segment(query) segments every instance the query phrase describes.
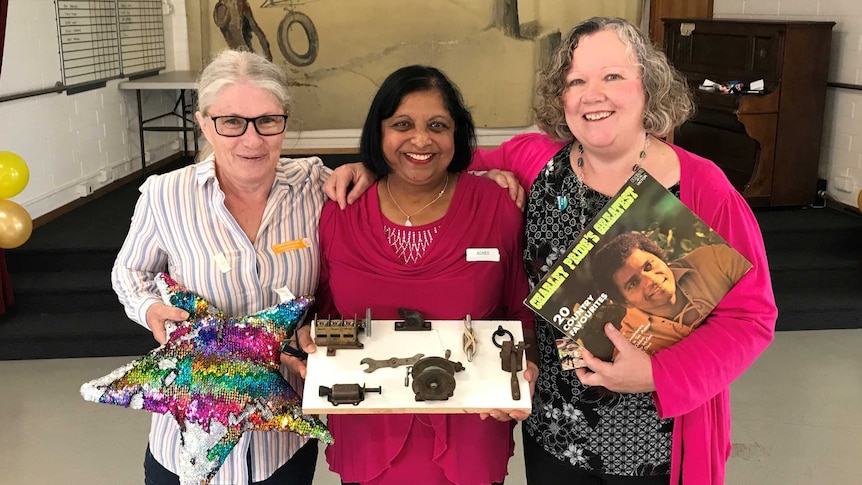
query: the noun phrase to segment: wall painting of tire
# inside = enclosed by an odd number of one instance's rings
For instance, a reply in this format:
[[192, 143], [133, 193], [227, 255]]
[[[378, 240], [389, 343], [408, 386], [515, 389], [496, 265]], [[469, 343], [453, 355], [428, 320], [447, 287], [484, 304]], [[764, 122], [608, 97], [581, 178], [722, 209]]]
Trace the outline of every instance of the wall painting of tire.
[[292, 131], [356, 129], [361, 127], [370, 102], [382, 80], [395, 69], [410, 64], [425, 64], [440, 68], [459, 86], [479, 128], [529, 127], [533, 122], [532, 106], [537, 74], [564, 32], [583, 19], [595, 15], [619, 16], [638, 22], [642, 11], [642, 0], [540, 0], [454, 0], [422, 2], [411, 0], [186, 0], [190, 35], [201, 33], [200, 59], [191, 59], [193, 68], [198, 68], [222, 48], [243, 48], [262, 54], [286, 70], [292, 89]]
[[[292, 0], [264, 0], [259, 8], [281, 8], [285, 12], [278, 25], [277, 34], [278, 46], [281, 53], [288, 62], [296, 66], [308, 66], [316, 60], [319, 49], [319, 41], [316, 27], [310, 17], [297, 9], [304, 2]], [[213, 21], [220, 30], [228, 47], [232, 49], [247, 49], [265, 56], [268, 60], [273, 60], [269, 41], [265, 33], [256, 20], [248, 0], [218, 0], [213, 9]]]

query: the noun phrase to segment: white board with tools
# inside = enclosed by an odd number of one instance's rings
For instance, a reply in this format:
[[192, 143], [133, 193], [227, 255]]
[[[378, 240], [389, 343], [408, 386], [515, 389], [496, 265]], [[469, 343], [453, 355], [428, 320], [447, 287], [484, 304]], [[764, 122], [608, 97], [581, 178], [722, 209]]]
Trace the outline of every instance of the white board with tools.
[[[481, 413], [494, 410], [531, 412], [531, 402], [528, 384], [522, 375], [526, 362], [522, 356], [521, 370], [516, 372], [520, 399], [513, 399], [511, 372], [502, 371], [501, 349], [495, 346], [493, 338], [500, 344], [510, 340], [516, 345], [524, 340], [521, 321], [473, 320], [471, 324], [476, 343], [473, 359], [469, 361], [463, 349], [465, 322], [460, 320], [431, 320], [431, 330], [395, 331], [395, 320], [370, 320], [371, 329], [370, 337], [359, 331], [360, 349], [338, 348], [333, 356], [328, 356], [326, 347], [319, 346], [316, 352], [308, 356], [306, 377], [302, 405], [304, 414], [378, 414], [423, 413], [446, 414]], [[445, 357], [447, 350], [451, 351], [448, 361], [458, 362], [464, 367], [464, 371], [454, 372], [455, 387], [452, 396], [445, 400], [417, 401], [412, 385], [415, 377], [409, 375], [409, 384], [405, 386], [409, 366], [381, 367], [371, 373], [364, 370], [374, 366], [360, 362], [365, 358], [383, 361], [393, 358], [404, 359], [421, 354], [425, 357]], [[356, 404], [347, 403], [333, 404], [327, 395], [320, 396], [321, 385], [331, 390], [337, 384], [354, 385], [367, 389], [380, 388], [381, 392], [361, 392], [362, 400]], [[511, 334], [494, 335], [499, 326]]]

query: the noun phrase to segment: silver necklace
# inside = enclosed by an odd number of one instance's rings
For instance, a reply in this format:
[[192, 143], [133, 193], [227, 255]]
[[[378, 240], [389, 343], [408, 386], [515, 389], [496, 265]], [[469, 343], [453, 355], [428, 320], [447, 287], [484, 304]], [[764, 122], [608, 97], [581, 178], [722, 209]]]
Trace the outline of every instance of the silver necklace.
[[[576, 163], [578, 169], [576, 173], [578, 196], [578, 202], [580, 206], [579, 222], [582, 230], [586, 225], [586, 201], [585, 194], [587, 186], [584, 179], [583, 168], [584, 163], [583, 156], [584, 151], [582, 144], [579, 143], [577, 148], [578, 152], [578, 157]], [[646, 150], [649, 145], [649, 135], [647, 132], [643, 147], [639, 154], [638, 161], [632, 166], [632, 172], [636, 172], [641, 166], [646, 155]], [[563, 207], [558, 200], [558, 206]]]
[[388, 176], [386, 182], [387, 191], [391, 199], [397, 208], [406, 218], [405, 222], [403, 225], [408, 227], [412, 227], [411, 217], [415, 216], [437, 202], [443, 195], [448, 187], [449, 177], [447, 173], [446, 181], [443, 188], [438, 194], [436, 198], [418, 210], [408, 215], [402, 208], [392, 194]]

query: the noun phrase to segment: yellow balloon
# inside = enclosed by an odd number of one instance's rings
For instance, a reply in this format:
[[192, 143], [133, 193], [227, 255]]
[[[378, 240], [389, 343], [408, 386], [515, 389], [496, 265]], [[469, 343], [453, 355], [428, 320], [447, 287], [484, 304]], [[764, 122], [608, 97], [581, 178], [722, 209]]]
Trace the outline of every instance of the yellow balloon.
[[15, 153], [6, 151], [0, 151], [0, 199], [10, 198], [23, 191], [29, 180], [29, 170], [23, 159]]
[[32, 232], [32, 220], [28, 212], [23, 207], [16, 203], [8, 200], [0, 199], [0, 248], [7, 249], [15, 248], [25, 243], [29, 238]]

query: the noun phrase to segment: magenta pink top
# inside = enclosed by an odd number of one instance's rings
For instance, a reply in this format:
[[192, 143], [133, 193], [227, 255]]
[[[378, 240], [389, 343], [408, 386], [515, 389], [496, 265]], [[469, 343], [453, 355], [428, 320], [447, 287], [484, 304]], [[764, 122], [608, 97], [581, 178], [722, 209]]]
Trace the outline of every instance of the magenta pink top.
[[[320, 221], [321, 276], [316, 311], [321, 315], [363, 315], [369, 306], [375, 319], [399, 319], [398, 306], [420, 311], [426, 319], [463, 319], [467, 313], [474, 319], [504, 319], [521, 320], [526, 328], [534, 328], [533, 316], [523, 303], [529, 289], [522, 261], [523, 217], [506, 192], [491, 181], [467, 174], [461, 174], [447, 215], [428, 227], [440, 224], [440, 229], [418, 263], [405, 264], [385, 238], [376, 185], [372, 186], [358, 202], [343, 211], [333, 202], [325, 204]], [[422, 483], [450, 483], [476, 485], [503, 481], [514, 446], [512, 434], [513, 423], [501, 423], [489, 418], [483, 422], [477, 415], [408, 415], [329, 415], [328, 424], [335, 440], [326, 450], [327, 462], [343, 481], [379, 484], [411, 483], [410, 477], [422, 477]], [[500, 262], [467, 262], [467, 248], [499, 248]], [[392, 356], [398, 355], [398, 349], [392, 349]]]
[[[726, 462], [731, 454], [729, 385], [743, 373], [772, 341], [777, 314], [766, 255], [759, 226], [748, 204], [713, 162], [670, 144], [680, 160], [680, 200], [752, 263], [753, 267], [718, 304], [704, 322], [685, 339], [650, 356], [656, 389], [654, 399], [660, 418], [674, 418], [671, 472], [671, 483], [678, 483], [681, 474], [685, 485], [724, 484]], [[538, 132], [515, 136], [498, 150], [477, 152], [470, 170], [502, 169], [514, 172], [528, 192], [539, 172], [563, 145]]]

